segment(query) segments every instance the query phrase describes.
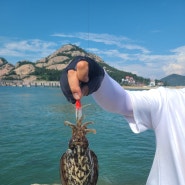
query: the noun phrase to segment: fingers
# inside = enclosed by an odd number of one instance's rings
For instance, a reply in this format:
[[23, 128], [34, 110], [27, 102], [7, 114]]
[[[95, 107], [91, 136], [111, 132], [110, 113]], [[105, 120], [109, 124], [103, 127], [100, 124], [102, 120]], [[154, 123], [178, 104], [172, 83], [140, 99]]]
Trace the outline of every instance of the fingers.
[[82, 97], [82, 93], [79, 85], [79, 81], [77, 77], [77, 72], [73, 70], [69, 70], [68, 73], [68, 80], [69, 86], [73, 95], [73, 97], [77, 100], [78, 100]]
[[85, 61], [79, 61], [76, 66], [76, 71], [74, 70], [68, 70], [68, 80], [70, 88], [74, 98], [77, 100], [82, 98], [82, 96], [88, 94], [88, 89], [85, 88], [81, 89], [80, 86], [80, 81], [83, 82], [88, 82], [89, 78], [88, 77], [88, 71], [89, 71], [88, 67], [88, 63]]

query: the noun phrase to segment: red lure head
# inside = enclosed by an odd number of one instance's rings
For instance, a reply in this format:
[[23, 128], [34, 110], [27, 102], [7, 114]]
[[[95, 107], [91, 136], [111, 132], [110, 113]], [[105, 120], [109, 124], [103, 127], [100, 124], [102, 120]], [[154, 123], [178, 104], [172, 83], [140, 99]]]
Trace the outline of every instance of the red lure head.
[[80, 100], [76, 100], [76, 109], [80, 109], [81, 108], [81, 104]]

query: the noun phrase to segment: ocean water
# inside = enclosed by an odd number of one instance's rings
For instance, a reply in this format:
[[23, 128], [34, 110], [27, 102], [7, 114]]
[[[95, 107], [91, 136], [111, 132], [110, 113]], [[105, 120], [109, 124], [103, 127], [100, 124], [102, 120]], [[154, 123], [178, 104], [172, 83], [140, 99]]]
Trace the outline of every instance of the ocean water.
[[[73, 106], [66, 101], [59, 88], [33, 87], [29, 88], [25, 87], [0, 87], [0, 185], [60, 185], [59, 168], [59, 163], [61, 155], [66, 151], [71, 134], [71, 129], [63, 124], [65, 120], [75, 123], [75, 111]], [[92, 121], [95, 123], [90, 127], [96, 129], [97, 134], [88, 134], [87, 137], [89, 141], [91, 149], [95, 152], [98, 157], [99, 163], [99, 174], [98, 185], [145, 185], [152, 163], [155, 150], [155, 138], [153, 132], [149, 131], [139, 134], [133, 134], [127, 123], [123, 117], [119, 115], [110, 113], [103, 110], [95, 103], [91, 96], [83, 98], [82, 104], [91, 104], [84, 108], [83, 112], [85, 116], [84, 121]]]

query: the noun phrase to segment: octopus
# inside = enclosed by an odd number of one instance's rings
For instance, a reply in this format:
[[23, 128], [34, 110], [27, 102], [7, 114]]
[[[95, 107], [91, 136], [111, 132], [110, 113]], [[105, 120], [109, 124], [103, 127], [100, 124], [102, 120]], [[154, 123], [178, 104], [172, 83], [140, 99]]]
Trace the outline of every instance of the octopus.
[[82, 118], [81, 118], [77, 120], [76, 124], [70, 123], [69, 121], [65, 121], [64, 124], [72, 128], [72, 137], [69, 142], [69, 147], [65, 153], [62, 156], [60, 160], [60, 173], [61, 181], [62, 185], [95, 185], [97, 184], [98, 176], [98, 160], [96, 155], [93, 151], [89, 149], [89, 144], [87, 139], [86, 136], [87, 133], [91, 132], [95, 134], [96, 130], [92, 129], [88, 129], [87, 126], [93, 122], [87, 122], [83, 124], [82, 123]]

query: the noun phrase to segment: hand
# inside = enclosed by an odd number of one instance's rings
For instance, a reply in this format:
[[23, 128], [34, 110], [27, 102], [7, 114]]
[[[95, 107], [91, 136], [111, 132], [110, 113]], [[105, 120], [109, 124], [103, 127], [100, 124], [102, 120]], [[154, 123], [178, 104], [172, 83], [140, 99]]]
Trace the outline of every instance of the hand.
[[81, 82], [87, 83], [89, 80], [88, 74], [89, 70], [89, 67], [87, 62], [83, 60], [80, 60], [76, 65], [76, 70], [71, 69], [71, 70], [68, 71], [68, 81], [70, 89], [74, 98], [75, 99], [77, 100], [82, 98], [82, 96], [84, 96], [88, 95], [88, 87], [87, 85], [82, 87], [81, 89], [80, 85], [80, 81]]
[[80, 99], [84, 96], [86, 96], [96, 91], [99, 87], [100, 86], [104, 76], [104, 70], [92, 59], [88, 57], [85, 57], [79, 56], [72, 60], [72, 61], [66, 68], [62, 73], [60, 81], [61, 87], [62, 90], [68, 101], [72, 102], [70, 103], [74, 103], [77, 101], [76, 100]]

